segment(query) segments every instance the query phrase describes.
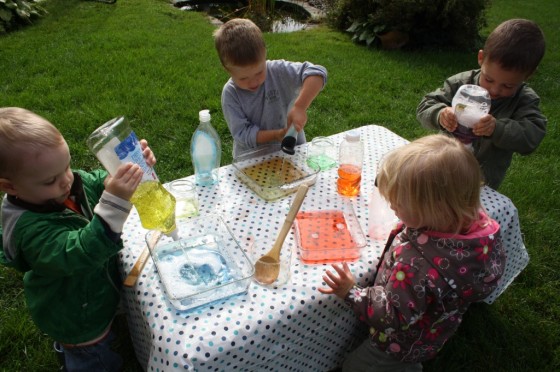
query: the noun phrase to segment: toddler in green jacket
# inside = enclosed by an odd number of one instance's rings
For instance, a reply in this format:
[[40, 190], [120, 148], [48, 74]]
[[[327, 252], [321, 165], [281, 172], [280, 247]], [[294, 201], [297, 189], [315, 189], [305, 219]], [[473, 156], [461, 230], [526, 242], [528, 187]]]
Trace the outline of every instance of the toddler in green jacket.
[[495, 189], [500, 186], [511, 163], [513, 153], [524, 155], [533, 153], [545, 136], [547, 120], [539, 108], [540, 98], [525, 82], [536, 70], [545, 52], [545, 42], [543, 33], [537, 24], [532, 21], [523, 19], [511, 19], [500, 24], [489, 36], [482, 50], [478, 51], [478, 61], [479, 69], [463, 72], [448, 78], [441, 87], [425, 96], [417, 107], [417, 118], [425, 128], [441, 130], [450, 134], [457, 130], [458, 125], [454, 110], [451, 106], [453, 98], [460, 87], [466, 84], [480, 85], [490, 93], [491, 104], [489, 113], [481, 118], [473, 127], [473, 134], [477, 137], [472, 144], [474, 153], [482, 169], [486, 184]]
[[[103, 170], [88, 172], [71, 169], [71, 158], [68, 146], [60, 132], [47, 120], [23, 108], [0, 108], [0, 189], [4, 194], [1, 212], [2, 220], [0, 262], [24, 273], [24, 286], [27, 306], [35, 323], [41, 331], [52, 337], [63, 350], [66, 370], [117, 371], [122, 368], [122, 358], [110, 349], [112, 336], [110, 329], [120, 298], [120, 281], [117, 264], [117, 254], [122, 247], [121, 232], [132, 206], [130, 199], [140, 182], [143, 172], [138, 165], [130, 163], [121, 165], [113, 178]], [[150, 166], [155, 165], [155, 158], [146, 141], [142, 140], [143, 155]]]

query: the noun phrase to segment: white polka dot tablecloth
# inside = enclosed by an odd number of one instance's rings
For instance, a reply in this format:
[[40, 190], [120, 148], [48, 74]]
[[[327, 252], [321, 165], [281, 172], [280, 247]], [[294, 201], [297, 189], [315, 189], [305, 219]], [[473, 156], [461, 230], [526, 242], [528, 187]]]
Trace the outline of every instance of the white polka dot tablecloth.
[[[327, 371], [340, 365], [354, 337], [363, 334], [363, 328], [354, 313], [338, 298], [320, 293], [317, 288], [323, 286], [322, 275], [329, 266], [324, 264], [308, 265], [302, 263], [298, 255], [295, 233], [293, 227], [286, 239], [293, 248], [290, 281], [278, 288], [263, 287], [251, 281], [246, 293], [227, 298], [187, 311], [179, 311], [168, 301], [153, 262], [149, 259], [135, 286], [124, 289], [123, 300], [128, 312], [128, 320], [136, 356], [146, 371]], [[257, 239], [269, 239], [272, 245], [282, 226], [294, 194], [273, 202], [266, 202], [238, 180], [232, 166], [220, 167], [220, 183], [210, 187], [198, 187], [201, 214], [220, 214], [243, 249], [247, 252], [251, 242]], [[408, 142], [385, 128], [373, 124], [359, 128], [365, 149], [361, 195], [349, 199], [364, 233], [368, 232], [368, 208], [374, 185], [377, 164], [385, 153]], [[506, 277], [502, 281], [501, 286], [487, 301], [491, 302], [505, 289], [528, 262], [519, 227], [517, 211], [510, 200], [485, 186], [482, 193], [482, 201], [489, 214], [500, 223], [507, 252], [516, 252], [515, 258], [506, 265]], [[336, 208], [341, 198], [336, 191], [337, 172], [335, 168], [318, 174], [316, 182], [309, 190], [300, 210], [311, 211]], [[125, 247], [120, 254], [123, 279], [130, 270], [146, 245], [145, 236], [147, 232], [140, 224], [138, 216], [134, 210], [125, 224], [123, 238]], [[369, 285], [385, 241], [374, 240], [367, 236], [367, 244], [361, 251], [361, 258], [349, 264], [360, 285]], [[337, 146], [343, 138], [342, 133], [330, 137]], [[305, 144], [296, 150], [305, 151]]]
[[488, 187], [483, 187], [481, 194], [481, 200], [482, 204], [490, 216], [500, 224], [502, 241], [506, 252], [506, 263], [503, 274], [496, 289], [492, 294], [483, 301], [490, 304], [498, 298], [513, 281], [517, 276], [527, 265], [529, 261], [528, 253], [523, 242], [519, 221], [517, 209], [509, 198]]

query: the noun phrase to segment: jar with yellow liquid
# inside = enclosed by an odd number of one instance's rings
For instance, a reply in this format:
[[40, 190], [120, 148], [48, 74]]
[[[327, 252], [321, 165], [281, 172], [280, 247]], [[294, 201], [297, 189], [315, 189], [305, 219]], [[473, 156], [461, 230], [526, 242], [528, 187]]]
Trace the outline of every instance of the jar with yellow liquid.
[[123, 115], [113, 119], [99, 127], [88, 137], [87, 142], [89, 148], [96, 156], [108, 172], [113, 176], [116, 172], [118, 167], [123, 163], [131, 162], [140, 165], [144, 174], [140, 184], [130, 200], [136, 208], [143, 227], [147, 229], [158, 230], [174, 238], [178, 237], [175, 220], [175, 206], [176, 202], [174, 196], [165, 189], [159, 180], [153, 168], [148, 166], [143, 156], [139, 141]]

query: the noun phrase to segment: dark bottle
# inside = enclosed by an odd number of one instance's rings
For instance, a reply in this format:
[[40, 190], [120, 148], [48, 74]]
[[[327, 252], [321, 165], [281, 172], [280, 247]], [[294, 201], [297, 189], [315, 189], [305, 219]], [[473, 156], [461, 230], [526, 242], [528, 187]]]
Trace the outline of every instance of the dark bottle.
[[295, 147], [297, 140], [297, 132], [294, 125], [292, 124], [282, 140], [281, 147], [282, 151], [290, 155], [294, 155], [295, 153]]

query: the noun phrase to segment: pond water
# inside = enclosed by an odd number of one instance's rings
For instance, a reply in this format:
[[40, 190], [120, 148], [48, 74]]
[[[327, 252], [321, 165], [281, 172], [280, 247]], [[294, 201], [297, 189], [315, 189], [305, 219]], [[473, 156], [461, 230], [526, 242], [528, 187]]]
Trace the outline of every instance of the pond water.
[[215, 1], [211, 0], [186, 0], [184, 1], [177, 1], [174, 5], [182, 10], [204, 12], [210, 16], [224, 22], [233, 18], [249, 18], [256, 22], [263, 31], [277, 33], [298, 31], [303, 30], [311, 26], [308, 22], [310, 18], [309, 12], [300, 5], [295, 3], [284, 1], [276, 1], [273, 13], [262, 16], [257, 16], [257, 21], [249, 12], [248, 0]]
[[285, 16], [281, 19], [275, 20], [272, 23], [272, 28], [271, 32], [278, 33], [287, 32], [291, 32], [303, 30], [309, 27], [309, 24], [292, 18], [289, 16]]

